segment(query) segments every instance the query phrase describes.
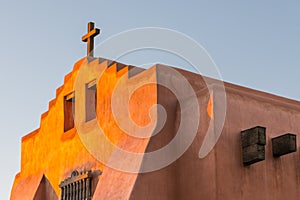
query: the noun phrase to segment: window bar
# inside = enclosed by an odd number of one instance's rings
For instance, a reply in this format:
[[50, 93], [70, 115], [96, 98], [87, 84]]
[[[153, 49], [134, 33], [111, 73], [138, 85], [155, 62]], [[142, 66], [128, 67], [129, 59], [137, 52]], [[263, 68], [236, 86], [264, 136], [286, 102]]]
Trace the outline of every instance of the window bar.
[[80, 179], [77, 183], [78, 188], [77, 192], [78, 198], [78, 200], [81, 200], [80, 193]]
[[69, 185], [69, 186], [69, 198], [68, 196], [69, 200], [72, 200], [71, 185]]
[[72, 200], [75, 200], [76, 196], [74, 195], [76, 194], [75, 191], [75, 183], [72, 183]]
[[83, 196], [85, 199], [86, 193], [86, 179], [84, 179], [83, 182]]
[[77, 181], [77, 199], [80, 200], [80, 195], [79, 197], [80, 191], [80, 181], [81, 180]]
[[86, 193], [88, 193], [86, 195], [88, 200], [90, 200], [90, 179], [88, 178], [86, 178], [86, 191], [87, 189]]
[[67, 200], [67, 186], [62, 187], [64, 188], [64, 191], [63, 200]]
[[62, 188], [61, 195], [61, 199], [64, 200], [64, 188]]
[[79, 200], [79, 181], [76, 181], [76, 199]]
[[65, 188], [64, 197], [65, 195], [64, 200], [68, 200], [68, 186], [63, 187]]
[[70, 195], [71, 197], [70, 193], [71, 189], [69, 184], [68, 187], [68, 198], [67, 196], [68, 200], [71, 200], [71, 198]]
[[82, 198], [82, 180], [79, 180], [79, 199], [81, 200]]
[[72, 183], [73, 187], [73, 200], [76, 200], [76, 183], [74, 183], [76, 182]]

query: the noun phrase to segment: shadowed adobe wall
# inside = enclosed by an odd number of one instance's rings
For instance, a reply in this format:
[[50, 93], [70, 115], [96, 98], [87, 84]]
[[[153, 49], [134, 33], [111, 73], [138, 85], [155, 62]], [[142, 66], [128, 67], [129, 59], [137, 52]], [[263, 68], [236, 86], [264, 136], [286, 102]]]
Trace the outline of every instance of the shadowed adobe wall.
[[[184, 154], [178, 160], [167, 167], [155, 172], [143, 174], [139, 175], [130, 199], [181, 199], [230, 200], [234, 199], [249, 200], [277, 200], [288, 199], [295, 200], [299, 198], [300, 194], [300, 165], [299, 152], [289, 154], [276, 158], [273, 157], [271, 139], [289, 132], [298, 135], [300, 131], [300, 103], [296, 101], [291, 100], [234, 85], [226, 83], [227, 107], [225, 124], [221, 136], [213, 150], [203, 159], [198, 158], [198, 154], [208, 127], [209, 119], [206, 108], [209, 100], [209, 93], [204, 91], [198, 94], [198, 101], [201, 108], [201, 118], [198, 132], [192, 144]], [[265, 160], [248, 166], [244, 166], [242, 160], [241, 135], [241, 131], [251, 128], [257, 126], [261, 126], [266, 127], [266, 133]], [[171, 127], [163, 133], [169, 133], [164, 136], [152, 138], [147, 149], [153, 149], [164, 140], [169, 140], [169, 136], [173, 132], [180, 122]], [[166, 104], [170, 98], [174, 98], [158, 88], [158, 103]], [[193, 73], [182, 72], [189, 80], [191, 84], [199, 83], [198, 88], [202, 88], [200, 83], [202, 78], [196, 77]], [[218, 88], [214, 88], [214, 108], [216, 109], [220, 106]], [[175, 112], [174, 107], [168, 107], [168, 114], [173, 115], [181, 111], [179, 107]]]

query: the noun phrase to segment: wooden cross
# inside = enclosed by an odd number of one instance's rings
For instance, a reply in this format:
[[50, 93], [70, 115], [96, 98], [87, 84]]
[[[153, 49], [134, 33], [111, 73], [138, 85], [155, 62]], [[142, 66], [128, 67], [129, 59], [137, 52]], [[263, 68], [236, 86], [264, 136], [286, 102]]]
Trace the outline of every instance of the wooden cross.
[[86, 35], [82, 36], [82, 40], [83, 42], [87, 42], [87, 56], [91, 56], [93, 57], [94, 55], [94, 51], [93, 53], [94, 47], [94, 37], [98, 35], [100, 32], [100, 30], [96, 28], [94, 28], [94, 24], [93, 22], [89, 22], [88, 25], [88, 33]]

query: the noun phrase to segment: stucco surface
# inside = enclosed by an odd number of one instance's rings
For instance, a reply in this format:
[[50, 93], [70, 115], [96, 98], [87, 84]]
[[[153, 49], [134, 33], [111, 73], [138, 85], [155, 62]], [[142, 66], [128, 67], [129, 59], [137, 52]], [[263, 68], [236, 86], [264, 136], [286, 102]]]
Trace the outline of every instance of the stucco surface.
[[[170, 199], [181, 199], [230, 200], [234, 199], [249, 200], [266, 200], [299, 199], [300, 193], [300, 167], [299, 152], [288, 154], [278, 158], [273, 158], [272, 153], [271, 138], [290, 132], [297, 135], [300, 131], [300, 103], [292, 100], [234, 85], [225, 83], [227, 105], [225, 121], [221, 136], [212, 151], [205, 157], [200, 159], [198, 155], [211, 120], [217, 120], [218, 116], [212, 111], [222, 108], [221, 95], [219, 88], [212, 85], [213, 93], [209, 91], [206, 84], [201, 76], [179, 69], [174, 69], [187, 79], [195, 92], [200, 109], [200, 118], [197, 134], [191, 145], [179, 159], [164, 168], [148, 173], [139, 173], [122, 172], [107, 166], [106, 162], [117, 162], [122, 163], [126, 158], [118, 157], [117, 153], [118, 148], [137, 153], [151, 152], [161, 148], [167, 144], [175, 137], [180, 122], [180, 117], [185, 110], [178, 105], [178, 100], [172, 91], [165, 87], [157, 84], [161, 80], [173, 85], [179, 90], [187, 89], [162, 69], [167, 66], [157, 65], [145, 71], [139, 69], [135, 72], [129, 72], [132, 67], [102, 59], [88, 60], [84, 58], [76, 63], [72, 72], [65, 77], [64, 85], [57, 89], [56, 98], [49, 102], [49, 110], [42, 115], [40, 128], [22, 138], [21, 169], [15, 179], [11, 194], [11, 199], [33, 199], [44, 175], [58, 197], [60, 193], [58, 184], [71, 174], [72, 170], [101, 170], [97, 183], [94, 183], [94, 199], [141, 199], [145, 200]], [[132, 121], [142, 127], [150, 123], [154, 119], [159, 121], [161, 117], [152, 105], [159, 104], [164, 107], [167, 115], [167, 120], [161, 131], [151, 138], [136, 138], [124, 131], [116, 122], [115, 117], [122, 121], [126, 119], [121, 115], [114, 116], [112, 112], [112, 97], [116, 91], [117, 87], [119, 92], [113, 106], [117, 110], [127, 110]], [[242, 166], [241, 131], [256, 126], [266, 127], [266, 160], [248, 166]], [[97, 79], [97, 119], [86, 122], [83, 116], [85, 112], [84, 99], [84, 93], [80, 92], [85, 84], [98, 77], [100, 72], [101, 78]], [[64, 96], [75, 90], [76, 88], [76, 127], [64, 133], [63, 122], [63, 106]], [[135, 159], [136, 169], [148, 163], [149, 159]], [[92, 130], [96, 126], [100, 126], [103, 134]], [[89, 72], [82, 71], [82, 66], [93, 69]], [[195, 119], [188, 115], [188, 121], [192, 125]], [[132, 133], [138, 132], [138, 128], [134, 127], [128, 131]], [[180, 98], [189, 102], [189, 94]], [[99, 161], [99, 157], [103, 158], [104, 163]], [[110, 140], [109, 146], [104, 140]], [[143, 82], [148, 84], [138, 86]], [[129, 162], [124, 162], [125, 167]], [[137, 90], [133, 89], [139, 86]]]
[[[25, 136], [22, 139], [21, 169], [15, 179], [11, 194], [11, 199], [32, 199], [41, 181], [43, 174], [47, 177], [58, 197], [60, 194], [59, 183], [70, 175], [73, 170], [83, 171], [86, 170], [100, 170], [102, 173], [97, 184], [99, 187], [95, 186], [95, 199], [106, 198], [104, 195], [114, 195], [116, 198], [129, 196], [137, 174], [127, 174], [119, 172], [106, 166], [91, 154], [97, 147], [103, 158], [110, 158], [114, 151], [114, 147], [101, 142], [101, 138], [106, 137], [113, 144], [123, 146], [123, 148], [132, 151], [143, 152], [147, 144], [148, 139], [135, 139], [125, 134], [117, 125], [114, 121], [111, 109], [111, 96], [116, 84], [122, 79], [123, 84], [119, 84], [119, 87], [132, 87], [138, 80], [148, 78], [155, 80], [155, 70], [148, 70], [145, 76], [136, 75], [128, 78], [128, 66], [122, 65], [122, 69], [118, 69], [119, 65], [102, 59], [97, 59], [90, 62], [85, 58], [76, 63], [72, 72], [65, 76], [64, 84], [56, 90], [56, 98], [49, 102], [49, 110], [42, 114], [40, 128]], [[83, 84], [87, 83], [97, 77], [97, 112], [98, 118], [87, 122], [82, 118], [84, 111], [84, 102], [79, 106], [75, 112], [77, 116], [75, 128], [64, 133], [63, 121], [64, 117], [63, 106], [64, 96], [72, 92], [76, 89], [75, 83]], [[128, 106], [132, 119], [138, 124], [143, 125], [149, 121], [148, 109], [156, 102], [156, 85], [152, 84], [148, 84], [138, 89], [131, 98]], [[89, 130], [98, 125], [102, 128], [104, 135], [93, 135], [91, 132], [91, 137], [83, 143], [78, 132], [79, 126], [81, 131], [86, 131], [89, 135]], [[86, 82], [80, 82], [78, 76], [79, 70], [84, 66], [93, 69], [89, 73], [83, 76]], [[77, 103], [80, 98], [84, 99], [84, 94], [77, 88], [75, 102]], [[129, 95], [125, 93], [119, 96], [121, 103], [124, 105], [125, 97]], [[119, 193], [111, 192], [118, 189]], [[103, 75], [98, 78], [100, 71]]]

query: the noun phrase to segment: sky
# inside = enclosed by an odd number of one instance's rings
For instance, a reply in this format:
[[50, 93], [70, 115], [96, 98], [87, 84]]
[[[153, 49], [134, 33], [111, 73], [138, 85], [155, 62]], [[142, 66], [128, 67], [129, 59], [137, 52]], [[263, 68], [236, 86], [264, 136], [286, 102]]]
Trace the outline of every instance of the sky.
[[[218, 67], [220, 73], [225, 81], [293, 99], [300, 100], [300, 92], [298, 88], [300, 84], [300, 5], [299, 1], [281, 1], [277, 0], [269, 1], [235, 1], [231, 0], [223, 1], [161, 1], [157, 0], [147, 1], [76, 1], [28, 1], [2, 0], [0, 4], [0, 82], [1, 96], [0, 100], [1, 122], [0, 158], [2, 162], [0, 166], [0, 199], [8, 199], [12, 185], [14, 177], [20, 170], [20, 147], [21, 137], [39, 127], [40, 115], [48, 109], [48, 102], [55, 97], [55, 89], [63, 84], [64, 76], [71, 71], [75, 62], [86, 55], [86, 44], [81, 42], [81, 36], [86, 33], [86, 26], [89, 21], [94, 21], [97, 27], [101, 29], [101, 34], [95, 40], [96, 45], [100, 43], [111, 36], [130, 29], [148, 27], [161, 27], [175, 30], [185, 34], [192, 38], [205, 48]], [[132, 65], [141, 63], [132, 56], [126, 60]]]

